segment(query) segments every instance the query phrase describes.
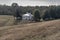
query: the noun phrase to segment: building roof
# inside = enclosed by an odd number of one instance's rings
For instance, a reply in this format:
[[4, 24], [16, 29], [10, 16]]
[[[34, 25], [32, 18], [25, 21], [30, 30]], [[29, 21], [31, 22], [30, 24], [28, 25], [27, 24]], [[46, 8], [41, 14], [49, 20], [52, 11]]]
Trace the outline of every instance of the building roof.
[[23, 16], [34, 16], [32, 14], [27, 12], [26, 14], [23, 14]]

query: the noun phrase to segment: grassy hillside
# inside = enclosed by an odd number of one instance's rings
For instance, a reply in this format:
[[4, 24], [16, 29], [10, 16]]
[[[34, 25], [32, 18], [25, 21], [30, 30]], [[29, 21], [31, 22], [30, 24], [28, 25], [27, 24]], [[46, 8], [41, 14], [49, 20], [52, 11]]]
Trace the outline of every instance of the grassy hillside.
[[52, 21], [41, 22], [35, 23], [25, 24], [21, 24], [17, 25], [9, 26], [0, 27], [0, 40], [60, 40], [60, 20], [54, 20]]
[[0, 27], [3, 26], [13, 25], [14, 20], [13, 16], [1, 15], [0, 16]]

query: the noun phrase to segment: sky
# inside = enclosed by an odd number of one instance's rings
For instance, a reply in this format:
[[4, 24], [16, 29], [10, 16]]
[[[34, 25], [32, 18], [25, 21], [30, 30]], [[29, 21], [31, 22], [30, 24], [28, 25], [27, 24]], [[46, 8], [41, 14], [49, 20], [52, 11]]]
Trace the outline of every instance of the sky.
[[23, 6], [42, 6], [55, 5], [60, 5], [60, 0], [0, 0], [0, 4], [5, 5], [3, 4], [10, 5], [13, 3], [18, 3], [18, 5]]

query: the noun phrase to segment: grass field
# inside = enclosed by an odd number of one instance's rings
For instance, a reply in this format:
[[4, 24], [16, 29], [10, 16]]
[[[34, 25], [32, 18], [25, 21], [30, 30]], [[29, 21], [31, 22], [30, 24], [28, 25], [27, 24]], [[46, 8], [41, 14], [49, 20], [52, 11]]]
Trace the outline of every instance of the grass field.
[[8, 24], [8, 26], [13, 24], [14, 20], [13, 16], [1, 15], [0, 16], [0, 26], [7, 26]]
[[60, 40], [60, 19], [51, 21], [48, 21], [44, 22], [46, 21], [42, 22], [32, 23], [27, 24], [23, 24], [13, 25], [13, 22], [14, 20], [12, 16], [0, 16], [0, 27], [1, 25], [0, 30], [0, 40]]

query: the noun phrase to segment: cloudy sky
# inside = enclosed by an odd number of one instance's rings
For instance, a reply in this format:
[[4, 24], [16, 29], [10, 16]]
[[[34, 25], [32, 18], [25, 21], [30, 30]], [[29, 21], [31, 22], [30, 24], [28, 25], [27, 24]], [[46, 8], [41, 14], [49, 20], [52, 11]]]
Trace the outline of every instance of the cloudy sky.
[[22, 6], [28, 6], [26, 5], [33, 6], [38, 6], [36, 5], [40, 6], [44, 6], [53, 5], [60, 5], [60, 0], [0, 0], [0, 4], [3, 4], [10, 5], [14, 2], [15, 3], [17, 3]]

